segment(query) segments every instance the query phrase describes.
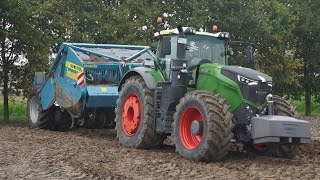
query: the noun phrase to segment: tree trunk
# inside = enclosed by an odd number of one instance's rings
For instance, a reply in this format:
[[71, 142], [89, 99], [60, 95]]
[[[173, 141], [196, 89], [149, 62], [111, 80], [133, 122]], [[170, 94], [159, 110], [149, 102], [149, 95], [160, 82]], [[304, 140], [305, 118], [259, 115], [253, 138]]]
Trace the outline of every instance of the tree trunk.
[[307, 116], [311, 115], [312, 108], [311, 105], [311, 94], [308, 88], [307, 90], [306, 88], [305, 93], [305, 115], [309, 115]]
[[[3, 116], [4, 118], [4, 122], [8, 122], [9, 120], [9, 100], [8, 95], [9, 97], [8, 84], [9, 79], [8, 72], [9, 74], [8, 67], [8, 62], [6, 58], [6, 47], [5, 43], [6, 37], [4, 36], [1, 40], [1, 57], [3, 64], [2, 68], [3, 72], [3, 94], [4, 100], [3, 98], [4, 112]], [[2, 26], [3, 30], [5, 30], [6, 24], [6, 22], [4, 18], [2, 21]]]
[[310, 114], [311, 116], [311, 95], [312, 97], [311, 89], [310, 80], [311, 82], [312, 78], [310, 78], [309, 66], [307, 62], [304, 62], [303, 67], [304, 65], [303, 73], [304, 75], [303, 80], [303, 84], [305, 95], [305, 115], [309, 116]]
[[3, 94], [4, 100], [3, 98], [4, 111], [4, 115], [3, 113], [4, 119], [4, 121], [5, 123], [9, 121], [9, 98], [8, 83], [8, 75], [6, 71], [4, 71], [5, 75], [4, 73], [4, 77], [3, 81], [4, 81]]

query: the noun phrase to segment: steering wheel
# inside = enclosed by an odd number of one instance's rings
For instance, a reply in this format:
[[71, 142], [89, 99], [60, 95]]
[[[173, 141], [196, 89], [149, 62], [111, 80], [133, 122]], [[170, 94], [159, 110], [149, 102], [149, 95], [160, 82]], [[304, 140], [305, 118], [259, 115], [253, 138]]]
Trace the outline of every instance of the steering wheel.
[[193, 58], [190, 62], [190, 63], [187, 69], [190, 70], [194, 70], [197, 66], [207, 63], [211, 63], [211, 61], [207, 59], [203, 59], [197, 57]]

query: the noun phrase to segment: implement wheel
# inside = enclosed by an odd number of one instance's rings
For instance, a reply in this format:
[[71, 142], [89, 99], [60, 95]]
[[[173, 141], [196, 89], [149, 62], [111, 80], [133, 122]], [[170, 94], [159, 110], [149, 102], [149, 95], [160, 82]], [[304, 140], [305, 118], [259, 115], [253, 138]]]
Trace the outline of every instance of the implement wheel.
[[[253, 153], [257, 155], [265, 156], [269, 156], [283, 158], [292, 158], [294, 155], [294, 151], [295, 153], [296, 146], [291, 144], [278, 144], [274, 143], [266, 144], [258, 144], [246, 143], [244, 147], [247, 151]], [[292, 117], [296, 117], [296, 111], [293, 105], [292, 105], [287, 101], [278, 96], [273, 96], [275, 115], [286, 116]]]
[[165, 135], [156, 133], [154, 129], [154, 118], [153, 99], [153, 95], [152, 90], [148, 89], [143, 79], [139, 76], [134, 76], [127, 79], [123, 85], [121, 89], [117, 103], [116, 114], [116, 126], [117, 136], [121, 144], [122, 144], [128, 147], [140, 148], [144, 148], [146, 149], [160, 145], [161, 145], [166, 137]]
[[37, 91], [31, 91], [31, 92], [29, 95], [27, 103], [28, 121], [30, 127], [33, 128], [49, 129], [53, 129], [53, 120], [52, 118], [53, 114], [53, 110], [54, 109], [50, 108], [47, 110], [42, 110], [42, 109], [39, 97]]
[[58, 131], [66, 131], [70, 129], [71, 129], [72, 125], [72, 119], [70, 115], [67, 111], [62, 109], [58, 106], [54, 106], [51, 108], [55, 110], [53, 110], [54, 116], [54, 125], [53, 130]]
[[232, 130], [233, 126], [232, 118], [232, 114], [228, 111], [230, 107], [224, 99], [212, 93], [203, 91], [193, 91], [186, 94], [185, 97], [180, 100], [180, 102], [176, 108], [176, 112], [174, 116], [173, 131], [176, 149], [181, 156], [185, 158], [197, 161], [204, 161], [209, 162], [221, 160], [227, 155], [230, 143], [233, 136]]

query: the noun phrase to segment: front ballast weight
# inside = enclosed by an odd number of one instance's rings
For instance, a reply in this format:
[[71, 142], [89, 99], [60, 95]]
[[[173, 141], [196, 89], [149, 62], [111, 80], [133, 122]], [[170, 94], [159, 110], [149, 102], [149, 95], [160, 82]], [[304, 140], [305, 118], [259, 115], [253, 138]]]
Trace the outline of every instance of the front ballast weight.
[[297, 119], [293, 117], [276, 115], [275, 112], [275, 106], [273, 97], [270, 93], [266, 97], [267, 107], [267, 111], [266, 109], [268, 115], [260, 116], [251, 118], [251, 133], [253, 141], [253, 144], [277, 143], [301, 144], [310, 143], [310, 139], [311, 135], [310, 130], [310, 123], [304, 120]]
[[275, 143], [286, 143], [301, 144], [310, 143], [310, 136], [311, 138], [310, 129], [310, 123], [306, 121], [297, 119], [291, 117], [272, 115], [266, 115], [268, 116], [254, 117], [251, 119], [252, 131], [252, 138], [254, 144]]

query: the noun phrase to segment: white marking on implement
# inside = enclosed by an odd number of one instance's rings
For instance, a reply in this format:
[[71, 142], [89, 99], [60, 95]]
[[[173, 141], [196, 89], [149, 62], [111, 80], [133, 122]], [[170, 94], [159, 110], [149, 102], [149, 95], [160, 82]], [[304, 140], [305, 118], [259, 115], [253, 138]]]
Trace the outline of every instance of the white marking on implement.
[[78, 86], [82, 86], [84, 83], [84, 73], [79, 73], [77, 83]]
[[259, 78], [263, 81], [261, 82], [266, 82], [266, 79], [264, 77], [260, 76], [257, 77]]

